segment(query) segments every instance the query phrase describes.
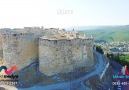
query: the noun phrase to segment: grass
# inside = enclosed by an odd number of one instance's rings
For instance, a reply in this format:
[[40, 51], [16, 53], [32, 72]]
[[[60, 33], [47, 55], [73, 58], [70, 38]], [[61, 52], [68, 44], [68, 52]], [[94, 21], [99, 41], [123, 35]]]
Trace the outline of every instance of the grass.
[[119, 41], [122, 42], [126, 41], [124, 42], [129, 42], [129, 27], [125, 27], [127, 26], [123, 27], [115, 27], [105, 28], [107, 27], [98, 29], [90, 30], [86, 30], [80, 31], [86, 34], [87, 36], [91, 36], [92, 35], [95, 39], [95, 41], [100, 41], [113, 42], [114, 41], [115, 42]]
[[127, 56], [120, 56], [121, 61], [122, 60], [126, 60], [125, 61], [129, 62], [129, 55], [125, 55]]

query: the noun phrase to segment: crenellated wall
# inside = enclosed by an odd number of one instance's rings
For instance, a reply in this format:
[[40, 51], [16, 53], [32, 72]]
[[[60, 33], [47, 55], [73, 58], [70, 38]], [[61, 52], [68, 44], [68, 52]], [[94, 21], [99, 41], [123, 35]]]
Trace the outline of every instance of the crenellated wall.
[[35, 35], [31, 34], [25, 33], [27, 34], [3, 34], [3, 55], [4, 65], [8, 67], [9, 68], [15, 65], [18, 66], [19, 70], [20, 70], [27, 66], [31, 63], [36, 62], [34, 61], [38, 60], [38, 41], [36, 41], [34, 36]]
[[40, 38], [39, 41], [39, 70], [46, 75], [50, 76], [58, 73], [69, 72], [73, 70], [75, 68], [85, 66], [92, 66], [94, 64], [93, 55], [93, 40], [92, 38], [82, 39], [78, 38], [72, 39], [63, 39], [57, 40]]

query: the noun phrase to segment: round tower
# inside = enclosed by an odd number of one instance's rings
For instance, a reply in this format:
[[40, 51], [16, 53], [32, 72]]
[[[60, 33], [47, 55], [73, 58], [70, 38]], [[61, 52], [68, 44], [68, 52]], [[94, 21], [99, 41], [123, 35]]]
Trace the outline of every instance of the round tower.
[[17, 34], [3, 34], [3, 56], [4, 64], [7, 68], [11, 68], [13, 66], [17, 66], [19, 70], [20, 70], [29, 65], [37, 60], [38, 56], [38, 46], [37, 46], [38, 44], [37, 43], [39, 42], [35, 41], [34, 35], [32, 34], [26, 33], [22, 34], [24, 33], [19, 33]]

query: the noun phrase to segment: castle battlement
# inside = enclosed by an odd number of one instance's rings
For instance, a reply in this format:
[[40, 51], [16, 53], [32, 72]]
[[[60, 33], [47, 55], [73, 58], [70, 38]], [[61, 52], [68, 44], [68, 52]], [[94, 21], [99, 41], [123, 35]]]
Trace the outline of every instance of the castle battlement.
[[39, 62], [39, 71], [48, 76], [54, 75], [54, 74], [70, 72], [73, 70], [73, 67], [79, 68], [80, 67], [91, 66], [94, 64], [93, 55], [93, 38], [91, 37], [86, 37], [84, 34], [80, 33], [74, 31], [68, 32], [63, 29], [61, 30], [57, 28], [44, 29], [43, 27], [25, 27], [22, 29], [10, 29], [12, 30], [7, 29], [7, 30], [0, 34], [2, 39], [0, 39], [0, 43], [1, 47], [0, 49], [3, 49], [3, 55], [4, 65], [8, 67], [9, 68], [14, 65], [18, 66], [19, 70], [21, 70], [32, 63], [37, 62]]

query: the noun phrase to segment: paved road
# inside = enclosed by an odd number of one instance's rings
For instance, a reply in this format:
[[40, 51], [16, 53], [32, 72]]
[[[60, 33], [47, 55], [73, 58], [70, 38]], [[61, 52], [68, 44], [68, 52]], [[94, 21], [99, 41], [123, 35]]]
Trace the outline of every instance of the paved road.
[[[70, 81], [71, 82], [66, 82], [62, 83], [49, 85], [45, 86], [36, 86], [29, 88], [21, 89], [17, 89], [20, 90], [54, 90], [59, 89], [66, 90], [70, 90], [71, 87], [73, 87], [73, 88], [77, 86], [75, 85], [80, 85], [77, 83], [80, 83], [85, 80], [95, 75], [100, 75], [102, 73], [104, 66], [103, 56], [97, 52], [95, 50], [94, 53], [98, 56], [99, 60], [98, 59], [99, 63], [98, 61], [98, 67], [92, 72], [88, 74], [87, 74], [84, 76], [76, 80]], [[6, 89], [11, 90], [12, 90], [14, 89], [8, 88]]]

